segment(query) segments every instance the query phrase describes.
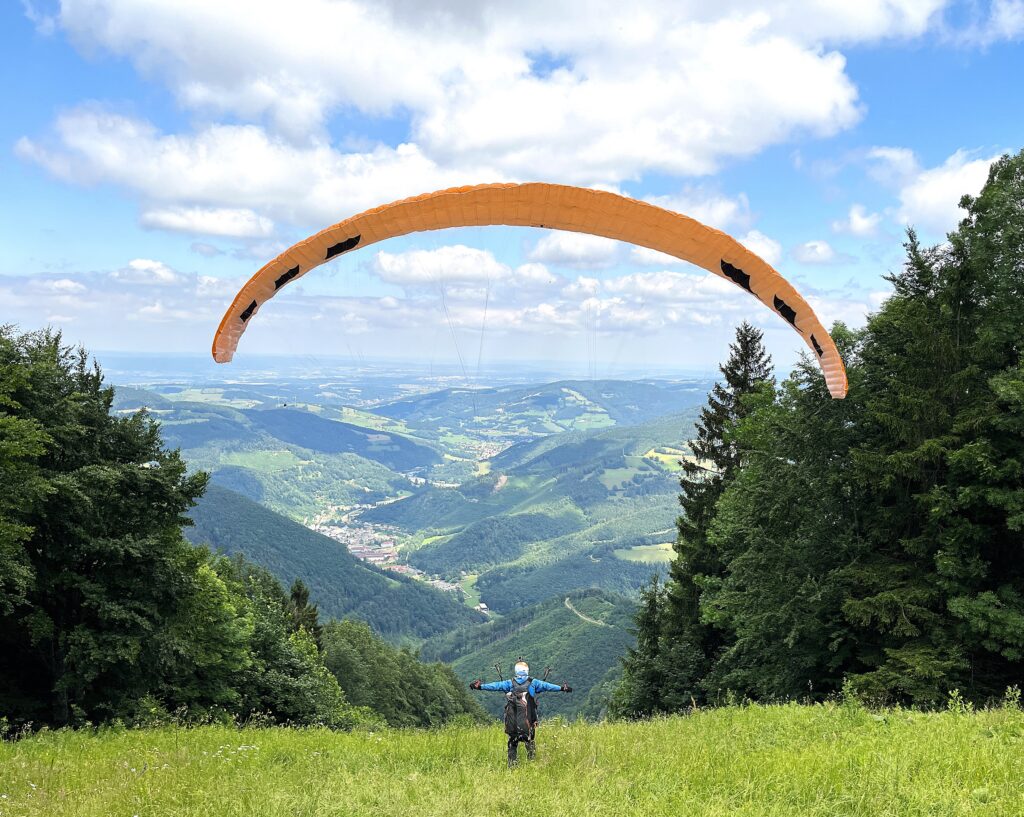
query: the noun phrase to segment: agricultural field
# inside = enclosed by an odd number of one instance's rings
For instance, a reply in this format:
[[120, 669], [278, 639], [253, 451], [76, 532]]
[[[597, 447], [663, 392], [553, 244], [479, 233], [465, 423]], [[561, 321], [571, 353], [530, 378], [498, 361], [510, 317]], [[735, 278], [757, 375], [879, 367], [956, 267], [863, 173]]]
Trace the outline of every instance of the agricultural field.
[[109, 815], [241, 816], [288, 817], [295, 815], [447, 815], [541, 814], [547, 817], [618, 817], [623, 814], [704, 817], [868, 817], [910, 815], [941, 817], [1011, 817], [1024, 813], [1024, 752], [1024, 714], [1017, 707], [971, 712], [870, 711], [840, 704], [806, 705], [725, 707], [642, 723], [543, 722], [538, 732], [538, 759], [506, 769], [504, 736], [499, 726], [454, 726], [436, 730], [391, 730], [342, 733], [318, 729], [206, 727], [56, 731], [0, 743], [0, 812], [6, 817], [102, 817]]
[[477, 574], [468, 574], [461, 579], [460, 583], [463, 593], [464, 603], [471, 608], [480, 603], [480, 594], [475, 585], [478, 577]]
[[270, 472], [279, 471], [303, 464], [302, 460], [292, 451], [287, 449], [278, 450], [258, 449], [260, 450], [226, 452], [223, 456], [221, 461], [226, 465], [232, 465], [251, 469], [257, 471]]
[[649, 564], [669, 563], [674, 555], [672, 543], [666, 542], [657, 544], [636, 546], [631, 548], [612, 550], [615, 557], [621, 560]]
[[680, 460], [684, 460], [691, 456], [689, 452], [682, 449], [669, 446], [663, 446], [651, 449], [643, 454], [644, 458], [651, 461], [655, 461], [663, 467], [673, 471], [677, 470], [681, 470]]

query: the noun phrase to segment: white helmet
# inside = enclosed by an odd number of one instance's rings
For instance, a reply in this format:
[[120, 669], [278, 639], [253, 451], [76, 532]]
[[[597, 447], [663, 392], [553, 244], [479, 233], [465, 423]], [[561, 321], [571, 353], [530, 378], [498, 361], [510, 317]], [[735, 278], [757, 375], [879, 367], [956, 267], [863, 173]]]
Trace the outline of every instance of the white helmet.
[[529, 668], [528, 664], [524, 661], [520, 660], [515, 664], [514, 669], [514, 675], [518, 677], [525, 677], [529, 675]]

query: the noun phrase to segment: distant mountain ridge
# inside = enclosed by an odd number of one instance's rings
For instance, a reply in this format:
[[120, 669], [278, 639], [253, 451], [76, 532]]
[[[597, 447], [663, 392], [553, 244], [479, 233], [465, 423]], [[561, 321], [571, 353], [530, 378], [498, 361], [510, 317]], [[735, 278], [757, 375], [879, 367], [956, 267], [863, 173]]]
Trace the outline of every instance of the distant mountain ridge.
[[[590, 415], [592, 423], [604, 417], [596, 427], [615, 425], [635, 425], [700, 404], [706, 396], [706, 389], [686, 382], [677, 383], [613, 380], [566, 380], [546, 384], [482, 389], [450, 389], [404, 398], [374, 407], [372, 413], [406, 422], [412, 426], [433, 423], [468, 423], [479, 417], [500, 413], [506, 417], [518, 415], [528, 420], [536, 414], [536, 433], [550, 433], [574, 427], [577, 421]], [[554, 428], [543, 424], [554, 423]]]

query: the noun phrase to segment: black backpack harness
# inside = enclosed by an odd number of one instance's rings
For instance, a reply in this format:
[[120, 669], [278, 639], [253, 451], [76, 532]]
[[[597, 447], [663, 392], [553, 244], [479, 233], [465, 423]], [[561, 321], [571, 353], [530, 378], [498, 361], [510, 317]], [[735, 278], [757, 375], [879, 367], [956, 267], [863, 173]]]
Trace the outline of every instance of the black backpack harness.
[[511, 690], [506, 693], [506, 702], [504, 712], [505, 733], [511, 737], [516, 737], [526, 740], [531, 739], [532, 735], [533, 725], [536, 719], [536, 703], [529, 691], [533, 681], [533, 677], [528, 677], [523, 683], [516, 682], [515, 678], [511, 679]]

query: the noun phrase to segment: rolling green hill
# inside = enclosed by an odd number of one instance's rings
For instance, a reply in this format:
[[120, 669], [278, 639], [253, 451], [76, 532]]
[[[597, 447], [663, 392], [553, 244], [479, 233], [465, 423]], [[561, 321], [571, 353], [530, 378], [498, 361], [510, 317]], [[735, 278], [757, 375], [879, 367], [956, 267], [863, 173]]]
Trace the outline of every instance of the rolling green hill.
[[430, 571], [455, 577], [460, 571], [480, 573], [476, 586], [484, 602], [502, 613], [575, 589], [597, 587], [630, 594], [660, 568], [658, 563], [631, 562], [622, 558], [631, 547], [663, 544], [674, 539], [678, 486], [671, 456], [655, 451], [682, 445], [693, 424], [694, 414], [686, 412], [631, 427], [616, 427], [597, 432], [569, 432], [515, 445], [490, 460], [490, 471], [453, 489], [428, 486], [404, 500], [365, 511], [362, 520], [396, 525], [425, 543], [409, 555], [410, 562]]
[[522, 436], [537, 436], [569, 430], [591, 430], [617, 425], [634, 425], [696, 406], [705, 399], [706, 389], [703, 384], [612, 380], [562, 381], [547, 384], [486, 389], [448, 389], [398, 400], [372, 408], [374, 413], [404, 422], [412, 428], [443, 426], [469, 435], [497, 429]]
[[[571, 695], [548, 693], [541, 700], [542, 714], [572, 717], [580, 713], [593, 718], [600, 714], [609, 681], [617, 677], [620, 670], [619, 659], [635, 641], [631, 631], [634, 605], [630, 600], [610, 593], [595, 590], [566, 594], [473, 628], [463, 628], [427, 641], [421, 648], [422, 660], [440, 660], [451, 664], [458, 675], [467, 682], [475, 678], [495, 680], [494, 663], [502, 664], [507, 677], [511, 664], [521, 656], [527, 660], [535, 677], [541, 677], [545, 666], [552, 668], [548, 681], [556, 683], [568, 682], [575, 690]], [[505, 699], [498, 693], [483, 693], [481, 702], [493, 715], [500, 713]]]
[[682, 445], [693, 426], [695, 412], [667, 416], [635, 427], [614, 428], [598, 432], [569, 432], [515, 445], [490, 459], [488, 473], [459, 485], [457, 489], [428, 487], [405, 500], [366, 512], [364, 519], [398, 525], [410, 530], [452, 530], [497, 514], [523, 512], [540, 505], [574, 506], [581, 511], [579, 528], [593, 515], [585, 511], [622, 499], [659, 494], [673, 495], [679, 491], [672, 467], [659, 458], [644, 456], [657, 446]]
[[505, 612], [535, 604], [552, 596], [588, 588], [632, 595], [641, 586], [649, 581], [654, 573], [665, 573], [668, 565], [626, 561], [615, 557], [613, 545], [590, 547], [586, 553], [572, 553], [545, 563], [497, 566], [479, 575], [474, 585], [482, 600], [495, 610]]
[[308, 451], [329, 454], [354, 454], [400, 472], [426, 468], [441, 461], [441, 457], [434, 449], [393, 432], [383, 432], [320, 417], [308, 411], [286, 408], [259, 410], [241, 410], [222, 405], [191, 402], [164, 403], [161, 408], [151, 411], [161, 423], [165, 442], [170, 446], [191, 450], [215, 444], [222, 448], [256, 443], [263, 448], [285, 444], [299, 447]]
[[[226, 487], [291, 518], [303, 521], [338, 507], [372, 503], [407, 493], [413, 487], [407, 477], [388, 466], [421, 467], [417, 464], [441, 460], [433, 449], [397, 435], [324, 419], [307, 411], [276, 409], [249, 412], [217, 402], [173, 401], [152, 391], [117, 386], [114, 409], [125, 414], [145, 405], [161, 424], [161, 433], [167, 446], [180, 448], [190, 467], [210, 471], [214, 483]], [[192, 389], [181, 393], [194, 397], [223, 398], [221, 389]], [[239, 403], [246, 392], [232, 391], [231, 402]]]
[[431, 545], [420, 548], [411, 554], [410, 562], [423, 570], [433, 573], [450, 573], [454, 571], [468, 571], [518, 558], [529, 543], [559, 536], [578, 528], [579, 520], [573, 515], [554, 516], [544, 513], [524, 513], [488, 517], [471, 524], [458, 533]]
[[322, 418], [310, 412], [282, 408], [276, 409], [246, 411], [245, 415], [255, 427], [282, 441], [314, 451], [329, 453], [352, 453], [377, 462], [395, 471], [404, 472], [426, 468], [441, 461], [441, 456], [433, 449], [395, 433], [368, 429], [338, 421]]
[[[180, 446], [190, 466], [210, 471], [214, 482], [295, 520], [338, 519], [354, 507], [379, 506], [359, 511], [358, 522], [398, 526], [409, 562], [430, 573], [461, 581], [463, 572], [478, 574], [476, 589], [495, 611], [506, 612], [581, 588], [598, 588], [632, 594], [660, 565], [627, 560], [631, 546], [662, 545], [671, 540], [678, 507], [674, 456], [683, 452], [697, 409], [637, 422], [658, 410], [690, 400], [686, 384], [565, 381], [546, 385], [475, 390], [450, 389], [394, 401], [373, 414], [365, 408], [306, 404], [302, 410], [284, 403], [295, 387], [277, 383], [178, 388], [163, 395], [129, 388], [117, 397], [123, 410], [149, 404], [169, 444]], [[483, 445], [493, 455], [478, 463], [472, 445]], [[396, 469], [412, 471], [433, 481], [418, 484]], [[521, 441], [496, 454], [492, 451], [518, 437]]]
[[194, 527], [184, 529], [190, 540], [230, 554], [242, 553], [250, 560], [267, 568], [287, 587], [298, 577], [307, 584], [325, 617], [354, 617], [364, 620], [390, 640], [417, 640], [481, 621], [481, 616], [462, 605], [453, 597], [439, 592], [417, 581], [378, 570], [353, 558], [342, 545], [327, 537], [312, 531], [236, 493], [214, 484], [191, 512]]

